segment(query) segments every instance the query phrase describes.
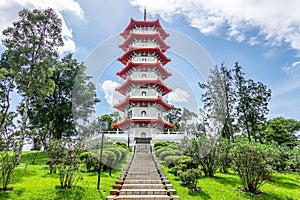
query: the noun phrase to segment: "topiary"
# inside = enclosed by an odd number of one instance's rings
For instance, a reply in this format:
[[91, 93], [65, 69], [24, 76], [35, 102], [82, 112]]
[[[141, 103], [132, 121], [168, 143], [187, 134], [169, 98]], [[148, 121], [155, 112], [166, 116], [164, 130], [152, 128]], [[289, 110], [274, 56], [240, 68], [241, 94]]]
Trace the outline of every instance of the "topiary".
[[168, 156], [166, 157], [165, 157], [164, 161], [166, 166], [169, 168], [171, 168], [175, 166], [175, 164], [176, 160], [180, 157], [178, 156]]

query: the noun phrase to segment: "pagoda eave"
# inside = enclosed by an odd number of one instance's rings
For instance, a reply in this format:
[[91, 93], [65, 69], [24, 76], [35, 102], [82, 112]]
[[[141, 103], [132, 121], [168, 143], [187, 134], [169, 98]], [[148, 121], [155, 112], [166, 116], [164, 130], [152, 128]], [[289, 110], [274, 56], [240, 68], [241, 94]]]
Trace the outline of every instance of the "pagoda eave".
[[131, 47], [121, 56], [123, 57], [118, 58], [118, 62], [119, 60], [122, 64], [126, 65], [129, 57], [135, 52], [144, 53], [151, 53], [156, 52], [159, 57], [161, 61], [162, 65], [164, 65], [171, 61], [171, 59], [166, 57], [164, 54], [158, 47], [154, 48], [141, 48]]
[[153, 26], [157, 28], [162, 38], [162, 39], [166, 39], [169, 35], [169, 34], [165, 32], [165, 31], [160, 24], [159, 19], [157, 19], [153, 21], [146, 21], [134, 20], [132, 17], [130, 21], [130, 22], [123, 32], [120, 34], [125, 40], [129, 36], [129, 32], [136, 27], [140, 26], [142, 27]]
[[117, 91], [124, 95], [126, 95], [125, 92], [126, 88], [132, 85], [133, 84], [142, 86], [145, 85], [155, 85], [159, 87], [163, 90], [163, 96], [167, 94], [172, 91], [172, 89], [167, 87], [162, 81], [158, 79], [150, 80], [144, 81], [146, 80], [136, 80], [129, 78], [128, 78], [126, 82], [120, 86], [115, 89]]
[[121, 77], [122, 79], [126, 80], [126, 78], [125, 74], [133, 68], [140, 68], [147, 67], [156, 68], [163, 76], [162, 80], [164, 80], [172, 75], [171, 73], [167, 71], [164, 67], [161, 66], [160, 62], [152, 63], [142, 63], [140, 64], [129, 61], [126, 65], [121, 71], [117, 72], [117, 75]]
[[156, 103], [162, 106], [165, 110], [166, 111], [173, 109], [174, 106], [165, 102], [161, 97], [161, 96], [156, 97], [158, 98], [132, 98], [128, 96], [128, 97], [124, 98], [126, 99], [120, 103], [115, 105], [114, 108], [115, 108], [123, 112], [124, 112], [126, 106], [130, 104], [131, 103], [143, 102], [148, 103]]

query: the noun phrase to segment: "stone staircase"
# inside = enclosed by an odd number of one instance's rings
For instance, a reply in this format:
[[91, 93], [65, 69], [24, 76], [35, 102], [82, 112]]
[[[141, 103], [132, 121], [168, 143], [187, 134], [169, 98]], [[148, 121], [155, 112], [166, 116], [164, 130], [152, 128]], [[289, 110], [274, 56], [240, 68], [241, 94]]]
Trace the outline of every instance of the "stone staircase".
[[129, 161], [119, 178], [116, 182], [113, 188], [110, 192], [110, 196], [105, 199], [110, 200], [172, 200], [176, 200], [181, 198], [176, 195], [176, 191], [175, 191], [159, 165], [156, 161], [152, 152], [150, 144], [136, 144], [134, 147], [133, 152]]

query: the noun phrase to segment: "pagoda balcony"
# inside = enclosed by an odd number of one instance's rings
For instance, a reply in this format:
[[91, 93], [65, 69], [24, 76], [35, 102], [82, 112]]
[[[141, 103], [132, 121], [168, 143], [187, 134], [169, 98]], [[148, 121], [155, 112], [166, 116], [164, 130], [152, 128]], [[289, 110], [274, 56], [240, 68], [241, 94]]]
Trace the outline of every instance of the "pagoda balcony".
[[148, 73], [147, 77], [144, 77], [143, 74], [139, 74], [135, 75], [137, 74], [132, 74], [130, 77], [134, 80], [156, 80], [160, 78], [158, 75], [152, 75], [154, 74], [149, 75]]
[[138, 56], [134, 57], [131, 61], [134, 63], [156, 63], [158, 61], [156, 57], [150, 56]]
[[155, 34], [157, 31], [157, 29], [153, 27], [136, 27], [133, 29], [132, 30], [133, 33], [142, 34]]
[[140, 42], [134, 42], [130, 45], [133, 47], [138, 48], [153, 48], [158, 47], [158, 44], [154, 42], [146, 42], [148, 43]]

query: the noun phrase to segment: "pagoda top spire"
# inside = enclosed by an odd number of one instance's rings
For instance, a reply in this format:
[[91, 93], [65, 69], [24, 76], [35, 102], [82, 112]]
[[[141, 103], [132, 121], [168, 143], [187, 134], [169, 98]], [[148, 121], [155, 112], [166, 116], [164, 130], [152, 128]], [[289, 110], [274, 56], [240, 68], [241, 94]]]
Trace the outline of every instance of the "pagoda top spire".
[[146, 13], [146, 9], [144, 9], [144, 21], [146, 21], [146, 16], [147, 18]]

